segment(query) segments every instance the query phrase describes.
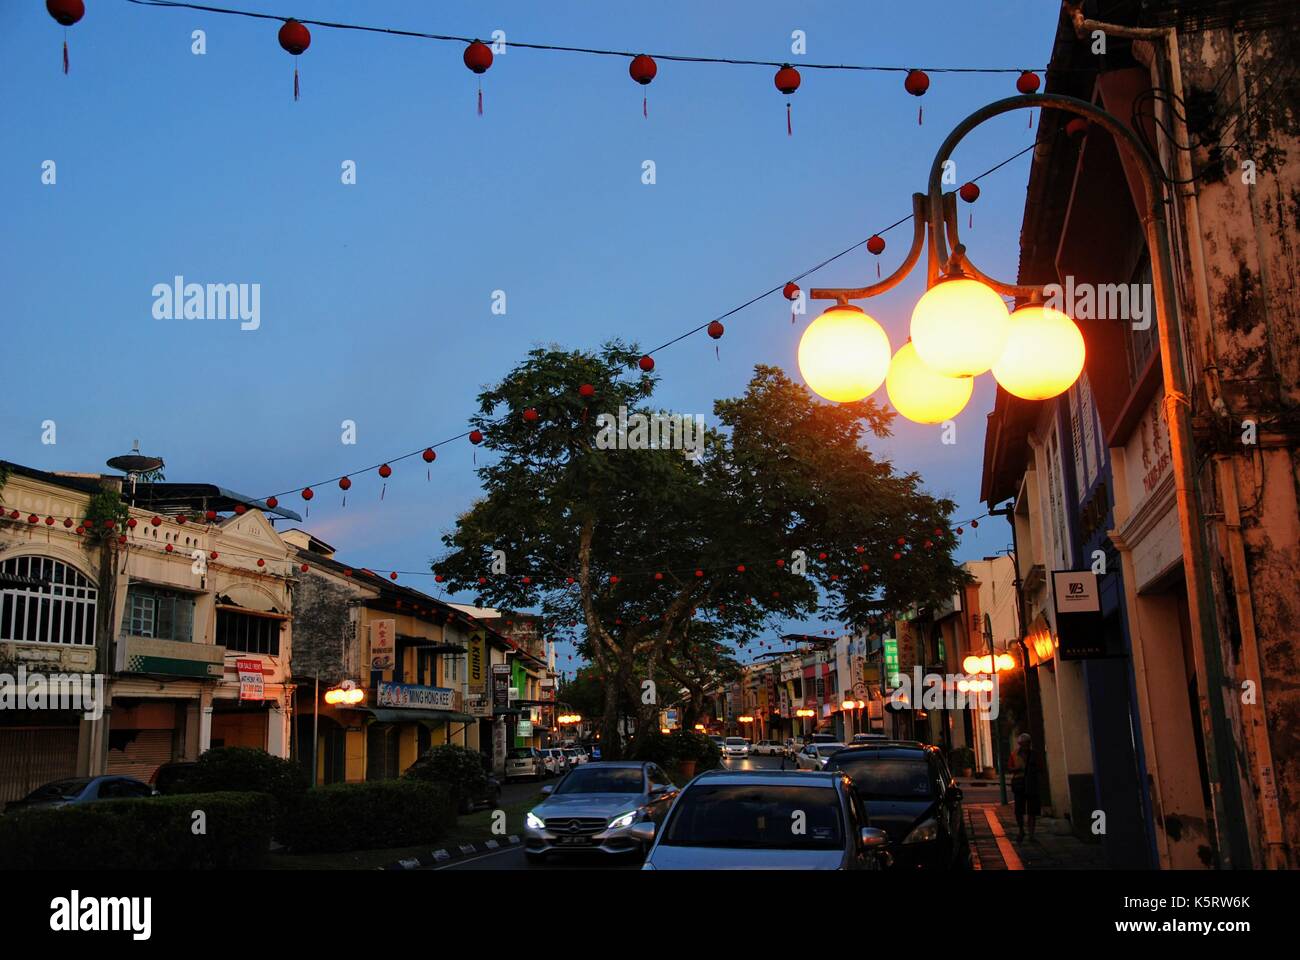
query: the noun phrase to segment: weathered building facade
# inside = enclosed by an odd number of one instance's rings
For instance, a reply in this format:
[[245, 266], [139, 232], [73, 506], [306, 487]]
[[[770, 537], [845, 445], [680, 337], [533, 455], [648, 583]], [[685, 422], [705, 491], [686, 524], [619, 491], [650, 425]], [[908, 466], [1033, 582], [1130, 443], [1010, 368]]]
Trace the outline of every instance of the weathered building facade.
[[[1031, 404], [999, 391], [986, 442], [983, 497], [991, 504], [1014, 498], [1026, 610], [1050, 611], [1050, 570], [1099, 568], [1108, 657], [1066, 664], [1057, 655], [1051, 616], [1026, 624], [1027, 639], [1040, 650], [1043, 710], [1072, 672], [1081, 681], [1069, 692], [1090, 719], [1083, 743], [1046, 736], [1053, 796], [1068, 796], [1077, 818], [1092, 803], [1113, 824], [1127, 824], [1155, 866], [1295, 866], [1300, 835], [1300, 708], [1296, 573], [1300, 558], [1300, 416], [1300, 335], [1295, 243], [1300, 227], [1300, 98], [1292, 70], [1300, 45], [1294, 12], [1272, 3], [1180, 2], [1150, 8], [1135, 4], [1108, 5], [1104, 23], [1090, 19], [1096, 5], [1065, 6], [1046, 89], [1092, 102], [1131, 128], [1156, 159], [1168, 232], [1174, 315], [1156, 315], [1161, 250], [1148, 244], [1145, 175], [1104, 130], [1069, 125], [1070, 115], [1043, 111], [1022, 230], [1021, 284], [1057, 284], [1092, 301], [1066, 301], [1088, 344], [1085, 377], [1067, 396]], [[1191, 439], [1171, 438], [1170, 419], [1190, 413]]]

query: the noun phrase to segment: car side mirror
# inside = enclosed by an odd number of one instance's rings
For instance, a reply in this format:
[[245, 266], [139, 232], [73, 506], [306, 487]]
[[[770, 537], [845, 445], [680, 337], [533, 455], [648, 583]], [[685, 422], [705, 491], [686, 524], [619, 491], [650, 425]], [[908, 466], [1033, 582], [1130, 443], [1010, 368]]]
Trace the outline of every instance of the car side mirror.
[[544, 795], [549, 795], [553, 793], [554, 787], [551, 785], [546, 785], [541, 788], [541, 793]]
[[887, 835], [882, 829], [871, 827], [862, 827], [860, 833], [860, 841], [862, 846], [869, 849], [874, 848], [880, 848], [885, 846], [889, 843]]
[[656, 830], [654, 821], [639, 821], [628, 827], [628, 833], [631, 838], [646, 844], [653, 842]]

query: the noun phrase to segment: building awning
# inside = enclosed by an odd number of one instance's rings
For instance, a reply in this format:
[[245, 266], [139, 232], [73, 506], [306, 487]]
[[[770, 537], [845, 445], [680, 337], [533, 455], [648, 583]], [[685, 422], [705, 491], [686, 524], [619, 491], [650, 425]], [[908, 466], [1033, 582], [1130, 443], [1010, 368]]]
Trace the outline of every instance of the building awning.
[[465, 722], [476, 719], [470, 715], [454, 711], [393, 708], [351, 707], [350, 709], [370, 714], [375, 721], [388, 723], [407, 722], [420, 722], [430, 726], [450, 722]]

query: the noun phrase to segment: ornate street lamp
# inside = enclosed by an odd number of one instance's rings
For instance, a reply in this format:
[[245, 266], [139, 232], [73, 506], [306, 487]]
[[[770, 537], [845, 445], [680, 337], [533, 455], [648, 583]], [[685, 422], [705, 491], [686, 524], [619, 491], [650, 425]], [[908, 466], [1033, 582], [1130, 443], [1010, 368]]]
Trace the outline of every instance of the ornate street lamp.
[[[1212, 804], [1221, 858], [1226, 866], [1250, 866], [1250, 856], [1234, 746], [1223, 695], [1227, 681], [1218, 642], [1202, 501], [1196, 482], [1188, 380], [1175, 290], [1171, 243], [1165, 207], [1172, 202], [1168, 181], [1132, 128], [1090, 102], [1057, 94], [1026, 94], [992, 102], [961, 121], [941, 144], [930, 169], [927, 194], [913, 194], [914, 239], [905, 260], [893, 274], [876, 283], [858, 288], [814, 288], [809, 299], [833, 300], [842, 305], [890, 291], [910, 273], [926, 246], [928, 288], [913, 316], [913, 339], [922, 362], [941, 365], [932, 372], [974, 374], [987, 358], [991, 344], [961, 333], [965, 321], [974, 332], [986, 331], [1002, 352], [989, 364], [1007, 392], [1043, 400], [1059, 394], [1076, 380], [1083, 366], [1083, 344], [1071, 319], [1050, 309], [1032, 310], [1044, 297], [1043, 287], [999, 282], [976, 268], [959, 238], [955, 193], [942, 192], [944, 165], [960, 141], [976, 127], [995, 116], [1021, 109], [1062, 110], [1088, 120], [1091, 129], [1108, 132], [1142, 185], [1142, 209], [1138, 211], [1151, 261], [1158, 340], [1192, 638], [1204, 665], [1203, 711]], [[988, 298], [967, 283], [945, 292], [943, 286], [960, 280], [976, 282], [995, 294], [1029, 304], [1010, 318], [1004, 336]], [[1063, 350], [1065, 354], [1046, 362], [1052, 350]], [[939, 333], [952, 339], [941, 349]], [[1030, 370], [1035, 364], [1052, 370]]]

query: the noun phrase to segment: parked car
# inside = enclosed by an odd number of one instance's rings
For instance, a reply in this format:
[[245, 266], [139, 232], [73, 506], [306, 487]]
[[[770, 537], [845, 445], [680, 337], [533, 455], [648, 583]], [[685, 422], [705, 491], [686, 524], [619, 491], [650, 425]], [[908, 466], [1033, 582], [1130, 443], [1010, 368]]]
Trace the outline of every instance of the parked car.
[[887, 831], [892, 864], [899, 869], [965, 869], [971, 866], [971, 853], [962, 813], [962, 792], [955, 782], [940, 749], [931, 745], [895, 741], [847, 748], [828, 758], [826, 770], [847, 773], [872, 822]]
[[168, 794], [174, 792], [175, 787], [180, 783], [198, 767], [197, 763], [193, 761], [177, 761], [162, 764], [154, 772], [150, 778], [149, 783], [158, 790], [159, 794]]
[[571, 763], [564, 750], [557, 748], [545, 748], [540, 751], [548, 774], [554, 776], [561, 775], [568, 772], [571, 767]]
[[745, 758], [749, 756], [750, 750], [750, 742], [746, 739], [738, 737], [726, 737], [722, 747], [722, 754], [724, 759], [730, 757], [740, 757]]
[[157, 796], [159, 792], [149, 785], [134, 778], [114, 775], [103, 775], [94, 777], [69, 778], [50, 782], [34, 790], [21, 800], [11, 801], [5, 805], [5, 814], [37, 809], [50, 809], [116, 799], [139, 798]]
[[653, 762], [620, 761], [586, 763], [571, 771], [556, 785], [542, 788], [546, 798], [525, 816], [524, 842], [525, 856], [531, 862], [542, 862], [551, 853], [601, 854], [608, 855], [644, 853], [649, 843], [632, 829], [638, 824], [661, 822], [679, 791], [666, 773]]
[[526, 778], [540, 779], [546, 776], [547, 771], [546, 762], [542, 755], [536, 748], [527, 747], [510, 749], [506, 759], [505, 774], [505, 780]]
[[759, 740], [753, 747], [751, 752], [755, 755], [766, 755], [779, 756], [784, 753], [784, 747], [779, 741], [771, 740]]
[[583, 750], [576, 748], [566, 748], [562, 751], [566, 758], [570, 768], [572, 768], [589, 762], [589, 758]]
[[796, 764], [798, 769], [817, 771], [825, 768], [827, 761], [831, 755], [845, 748], [846, 745], [840, 742], [809, 742], [796, 755]]
[[488, 775], [481, 790], [470, 796], [462, 796], [459, 801], [459, 814], [469, 814], [481, 806], [496, 808], [500, 806], [501, 790], [501, 782], [494, 776]]
[[[649, 822], [635, 825], [634, 832], [655, 839], [642, 869], [830, 869], [835, 870], [880, 869], [887, 838], [884, 832], [870, 826], [847, 777], [839, 773], [780, 771], [735, 771], [713, 770], [700, 775], [683, 789], [661, 829]], [[791, 828], [797, 821], [803, 829]]]

